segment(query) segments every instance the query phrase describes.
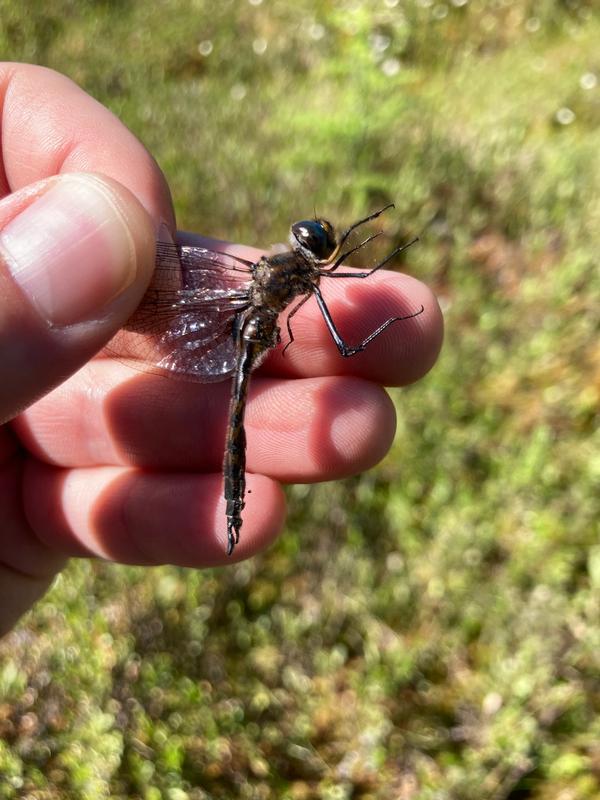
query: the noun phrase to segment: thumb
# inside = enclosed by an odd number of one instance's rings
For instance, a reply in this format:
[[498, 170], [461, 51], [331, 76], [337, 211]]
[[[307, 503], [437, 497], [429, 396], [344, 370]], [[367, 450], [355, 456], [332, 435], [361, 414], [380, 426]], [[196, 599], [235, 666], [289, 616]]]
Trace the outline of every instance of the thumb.
[[155, 229], [149, 215], [129, 190], [105, 176], [81, 173], [56, 176], [11, 195], [0, 202], [0, 423], [9, 419], [78, 369], [108, 341], [133, 313], [151, 277], [154, 261]]

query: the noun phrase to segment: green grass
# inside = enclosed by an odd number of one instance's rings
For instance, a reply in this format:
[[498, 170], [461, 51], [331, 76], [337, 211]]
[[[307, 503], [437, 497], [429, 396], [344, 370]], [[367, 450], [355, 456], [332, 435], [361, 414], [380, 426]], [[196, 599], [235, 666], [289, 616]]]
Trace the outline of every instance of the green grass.
[[[425, 2], [262, 2], [78, 3], [54, 0], [36, 12], [0, 2], [0, 46], [6, 58], [38, 61], [66, 72], [119, 115], [152, 150], [170, 180], [181, 227], [262, 246], [284, 239], [290, 221], [316, 209], [343, 222], [393, 199], [398, 209], [387, 221], [384, 248], [424, 229], [421, 243], [408, 258], [410, 272], [432, 284], [445, 308], [448, 333], [440, 362], [422, 383], [395, 394], [400, 424], [393, 451], [378, 469], [343, 483], [290, 489], [290, 518], [282, 540], [262, 557], [221, 571], [141, 570], [75, 561], [14, 635], [0, 645], [0, 799], [287, 800], [591, 800], [600, 796], [600, 546], [598, 530], [600, 351], [598, 341], [600, 213], [600, 19], [591, 1]], [[199, 54], [198, 43], [214, 46], [208, 57]], [[564, 107], [575, 115], [564, 124]]]

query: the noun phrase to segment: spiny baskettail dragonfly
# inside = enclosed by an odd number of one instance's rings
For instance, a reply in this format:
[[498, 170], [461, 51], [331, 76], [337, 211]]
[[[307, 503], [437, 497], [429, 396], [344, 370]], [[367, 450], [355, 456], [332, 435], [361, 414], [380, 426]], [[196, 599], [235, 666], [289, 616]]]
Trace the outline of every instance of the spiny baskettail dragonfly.
[[[291, 322], [295, 314], [311, 296], [315, 297], [326, 325], [341, 356], [350, 357], [362, 351], [393, 323], [415, 317], [424, 311], [423, 305], [412, 313], [387, 319], [358, 344], [351, 346], [344, 341], [333, 320], [319, 287], [321, 279], [364, 279], [383, 267], [415, 241], [400, 246], [368, 271], [337, 271], [349, 257], [381, 234], [370, 235], [357, 245], [343, 249], [353, 231], [392, 208], [391, 204], [353, 224], [337, 236], [331, 223], [322, 218], [299, 221], [291, 226], [290, 249], [252, 262], [234, 255], [195, 246], [158, 242], [153, 279], [139, 307], [124, 328], [124, 332], [139, 334], [126, 342], [126, 355], [147, 368], [201, 382], [216, 382], [232, 377], [232, 385], [223, 469], [227, 525], [227, 552], [230, 556], [239, 540], [245, 497], [246, 440], [244, 418], [250, 373], [281, 340], [278, 315], [296, 300], [286, 320], [288, 339], [284, 352], [294, 340]], [[112, 342], [108, 349], [116, 352]]]

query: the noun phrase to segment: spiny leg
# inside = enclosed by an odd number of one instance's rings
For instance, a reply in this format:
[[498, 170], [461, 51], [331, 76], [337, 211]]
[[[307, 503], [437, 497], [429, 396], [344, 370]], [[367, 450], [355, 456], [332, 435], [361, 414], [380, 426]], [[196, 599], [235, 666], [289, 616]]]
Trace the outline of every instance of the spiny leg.
[[296, 306], [292, 309], [288, 315], [286, 322], [287, 329], [289, 337], [289, 340], [283, 349], [282, 354], [284, 355], [288, 347], [292, 344], [294, 340], [294, 336], [291, 327], [290, 320], [300, 309], [307, 301], [310, 297], [310, 294], [308, 294], [300, 300]]
[[416, 237], [407, 243], [397, 248], [374, 267], [370, 270], [366, 272], [344, 273], [332, 273], [329, 269], [320, 270], [319, 274], [324, 277], [337, 278], [366, 278], [383, 267], [393, 259], [397, 255], [407, 249], [418, 241], [420, 237]]
[[387, 320], [364, 339], [359, 345], [352, 347], [346, 344], [337, 329], [331, 315], [318, 286], [314, 285], [313, 289], [316, 299], [329, 331], [340, 353], [344, 357], [349, 357], [365, 350], [367, 345], [389, 327], [393, 323], [413, 318], [423, 313], [424, 308], [422, 304], [419, 310], [410, 314], [402, 316], [390, 318]]
[[336, 260], [331, 267], [324, 268], [320, 273], [321, 275], [325, 274], [329, 274], [336, 270], [348, 257], [359, 250], [373, 240], [379, 237], [383, 233], [379, 232], [368, 237], [356, 246], [345, 252], [340, 256]]
[[358, 227], [372, 220], [377, 218], [388, 209], [393, 208], [395, 204], [391, 203], [378, 211], [356, 222], [343, 232], [338, 243], [338, 250], [342, 246], [352, 232]]

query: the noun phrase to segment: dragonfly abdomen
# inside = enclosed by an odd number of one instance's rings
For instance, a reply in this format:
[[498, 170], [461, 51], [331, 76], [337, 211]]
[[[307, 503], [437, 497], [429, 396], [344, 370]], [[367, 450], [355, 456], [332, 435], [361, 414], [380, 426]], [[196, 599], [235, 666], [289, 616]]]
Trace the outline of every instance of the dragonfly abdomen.
[[249, 309], [239, 316], [237, 328], [238, 347], [240, 353], [233, 378], [223, 470], [224, 482], [224, 495], [226, 502], [227, 530], [228, 543], [227, 551], [230, 555], [239, 540], [245, 496], [246, 438], [244, 424], [246, 402], [250, 373], [258, 364], [269, 349], [277, 344], [279, 339], [279, 330], [277, 324], [277, 314], [267, 309]]

